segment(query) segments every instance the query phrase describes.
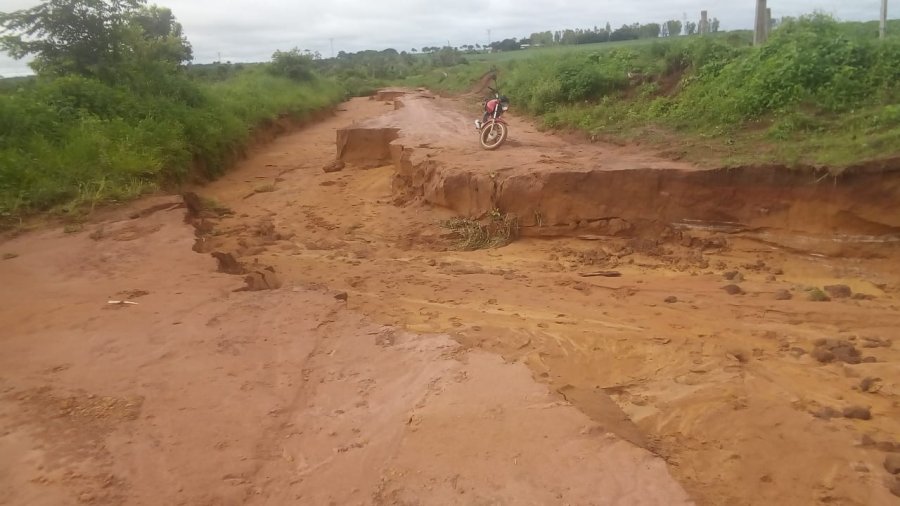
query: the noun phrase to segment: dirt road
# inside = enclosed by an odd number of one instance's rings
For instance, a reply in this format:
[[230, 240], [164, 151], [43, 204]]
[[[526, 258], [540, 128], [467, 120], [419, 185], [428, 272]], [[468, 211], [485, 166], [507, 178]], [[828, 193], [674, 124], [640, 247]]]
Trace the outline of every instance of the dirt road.
[[[0, 253], [15, 257], [0, 262], [0, 320], [4, 325], [0, 367], [0, 504], [683, 504], [895, 504], [883, 459], [898, 450], [900, 355], [892, 341], [900, 336], [900, 259], [893, 244], [879, 244], [869, 258], [811, 255], [761, 242], [758, 237], [708, 232], [649, 242], [643, 234], [610, 234], [611, 219], [581, 238], [523, 239], [501, 249], [460, 252], [439, 221], [482, 206], [474, 184], [429, 188], [423, 170], [466, 179], [461, 170], [480, 166], [525, 174], [550, 165], [582, 170], [602, 160], [610, 169], [659, 167], [690, 172], [691, 168], [622, 147], [576, 144], [542, 134], [522, 120], [513, 120], [511, 147], [483, 157], [456, 102], [430, 99], [429, 106], [354, 99], [331, 118], [275, 140], [222, 179], [199, 190], [209, 209], [186, 224], [178, 199], [159, 197], [110, 213], [73, 235], [59, 230], [32, 232], [0, 244]], [[339, 172], [321, 171], [334, 160], [336, 131], [345, 126], [394, 128], [393, 107], [435, 124], [426, 133], [396, 132], [415, 153], [374, 151], [382, 166], [364, 170], [361, 155]], [[813, 303], [806, 288], [842, 285], [858, 296]], [[217, 272], [211, 252], [232, 255], [220, 266], [241, 276]], [[581, 276], [597, 270], [619, 270], [618, 278]], [[251, 288], [277, 288], [236, 292], [247, 275]], [[722, 286], [737, 285], [740, 294], [730, 295]], [[138, 305], [107, 304], [126, 299]]]

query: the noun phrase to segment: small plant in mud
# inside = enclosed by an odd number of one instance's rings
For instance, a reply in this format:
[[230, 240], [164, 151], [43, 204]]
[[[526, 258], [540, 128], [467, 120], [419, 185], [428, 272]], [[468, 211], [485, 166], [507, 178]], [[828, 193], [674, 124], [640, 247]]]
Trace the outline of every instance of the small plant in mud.
[[825, 292], [818, 288], [814, 287], [808, 291], [808, 300], [815, 302], [827, 302], [831, 300], [829, 296]]
[[442, 226], [453, 232], [457, 241], [455, 245], [457, 249], [467, 251], [505, 246], [513, 241], [518, 236], [518, 219], [510, 214], [505, 214], [495, 208], [489, 215], [487, 223], [467, 218], [454, 218], [443, 222]]
[[232, 210], [228, 207], [213, 198], [201, 197], [203, 209], [207, 210], [213, 213], [217, 216], [220, 217], [234, 214]]

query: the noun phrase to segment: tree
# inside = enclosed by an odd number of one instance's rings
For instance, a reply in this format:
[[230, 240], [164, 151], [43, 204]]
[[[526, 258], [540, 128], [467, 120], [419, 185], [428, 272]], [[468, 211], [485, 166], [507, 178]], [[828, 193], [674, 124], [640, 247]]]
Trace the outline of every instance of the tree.
[[[269, 70], [272, 74], [282, 76], [297, 81], [307, 81], [312, 79], [313, 75], [313, 55], [302, 52], [296, 47], [289, 51], [276, 51], [273, 55]], [[307, 49], [306, 53], [310, 52]]]
[[661, 31], [661, 26], [657, 23], [651, 23], [640, 26], [639, 33], [641, 38], [659, 38]]
[[35, 56], [30, 65], [38, 74], [60, 75], [71, 74], [97, 77], [108, 80], [115, 79], [126, 61], [133, 66], [141, 60], [177, 65], [189, 61], [192, 56], [190, 46], [182, 34], [182, 30], [169, 9], [155, 7], [145, 8], [145, 0], [46, 0], [38, 6], [9, 13], [0, 13], [0, 48], [16, 59]]
[[177, 22], [171, 10], [166, 8], [153, 5], [149, 8], [145, 7], [137, 11], [133, 16], [131, 21], [133, 25], [139, 27], [144, 41], [155, 48], [158, 58], [178, 64], [192, 60], [192, 48], [183, 33], [182, 25]]
[[712, 34], [713, 33], [717, 33], [719, 31], [720, 27], [720, 23], [719, 19], [714, 17], [711, 22], [711, 26], [710, 24]]
[[697, 23], [690, 21], [689, 21], [684, 24], [685, 30], [685, 34], [690, 36], [695, 34], [697, 30]]
[[414, 53], [418, 53], [418, 49], [414, 48], [411, 48], [411, 52]]
[[632, 25], [624, 25], [611, 33], [609, 37], [609, 41], [616, 41], [635, 40], [640, 38], [639, 29], [640, 25], [636, 23]]
[[494, 42], [489, 46], [493, 49], [497, 51], [512, 51], [521, 49], [520, 43], [514, 38], [509, 39], [505, 39], [497, 42]]
[[432, 53], [431, 60], [434, 67], [447, 67], [465, 63], [467, 62], [465, 58], [458, 49], [448, 46], [441, 48], [433, 48], [436, 50]]
[[672, 37], [680, 35], [682, 31], [682, 22], [678, 20], [670, 20], [666, 22], [666, 24], [668, 33], [670, 37]]

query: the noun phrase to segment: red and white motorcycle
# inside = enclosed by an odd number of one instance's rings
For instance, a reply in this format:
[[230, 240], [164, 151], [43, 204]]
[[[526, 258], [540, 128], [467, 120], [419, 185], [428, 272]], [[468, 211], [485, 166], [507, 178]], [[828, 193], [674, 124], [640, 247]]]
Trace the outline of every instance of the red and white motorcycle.
[[475, 120], [475, 127], [480, 133], [480, 142], [482, 147], [487, 150], [493, 150], [498, 148], [506, 141], [508, 134], [508, 125], [502, 118], [502, 114], [509, 109], [509, 101], [507, 97], [500, 95], [498, 91], [491, 88], [492, 93], [492, 97], [487, 99], [483, 103], [483, 116], [481, 120]]

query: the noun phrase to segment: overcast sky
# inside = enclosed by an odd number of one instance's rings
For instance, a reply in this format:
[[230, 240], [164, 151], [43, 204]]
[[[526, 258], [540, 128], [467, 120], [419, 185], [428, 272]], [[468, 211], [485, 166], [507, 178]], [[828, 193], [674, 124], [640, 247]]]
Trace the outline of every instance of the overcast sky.
[[[406, 51], [414, 47], [487, 43], [489, 28], [493, 40], [514, 37], [520, 38], [536, 31], [611, 25], [615, 27], [634, 22], [660, 22], [671, 19], [699, 20], [700, 9], [708, 9], [710, 17], [719, 17], [723, 30], [750, 28], [753, 23], [755, 0], [383, 0], [161, 0], [158, 4], [173, 9], [194, 49], [195, 63], [215, 61], [220, 53], [222, 61], [247, 62], [268, 60], [275, 50], [296, 47], [321, 52], [323, 56], [331, 56], [331, 38], [336, 52], [392, 48]], [[869, 20], [878, 18], [880, 0], [768, 0], [774, 16], [796, 15], [822, 10], [845, 20]], [[28, 74], [27, 61], [16, 61], [0, 53], [0, 76]], [[38, 5], [40, 0], [0, 0], [0, 9], [7, 12]]]

